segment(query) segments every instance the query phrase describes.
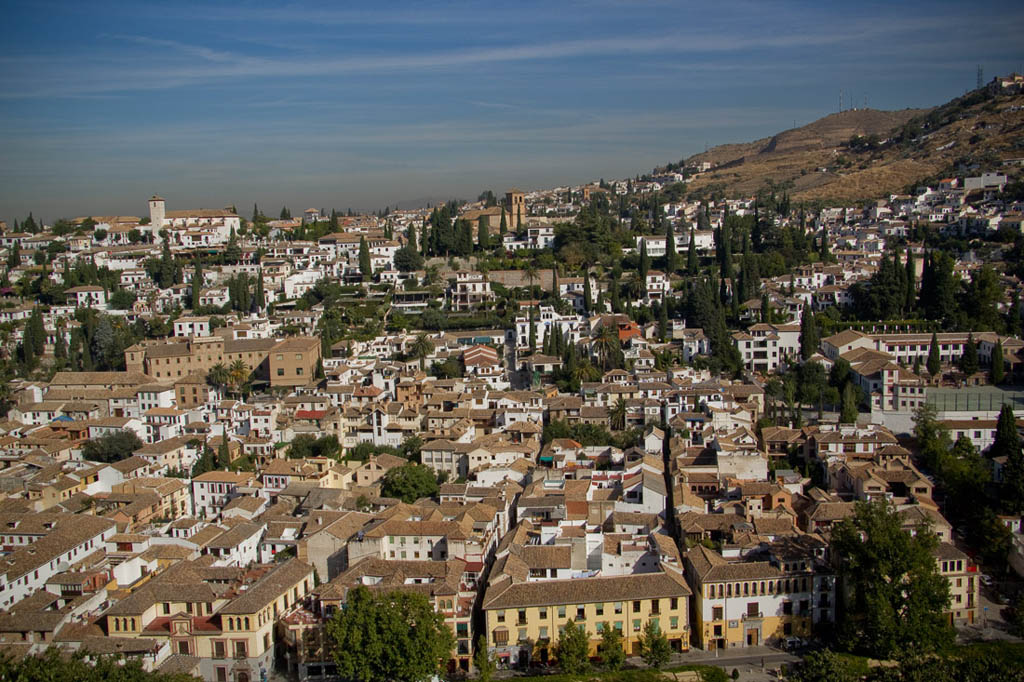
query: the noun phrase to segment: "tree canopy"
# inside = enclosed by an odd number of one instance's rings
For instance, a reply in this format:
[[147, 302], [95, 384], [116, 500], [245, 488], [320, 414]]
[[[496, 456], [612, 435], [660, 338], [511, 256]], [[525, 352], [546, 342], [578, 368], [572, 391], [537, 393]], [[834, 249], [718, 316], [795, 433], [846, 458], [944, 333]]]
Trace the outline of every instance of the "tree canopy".
[[948, 582], [938, 571], [933, 553], [939, 542], [929, 528], [921, 526], [912, 534], [903, 529], [899, 515], [885, 500], [872, 502], [858, 502], [854, 515], [834, 526], [831, 544], [832, 553], [841, 559], [839, 570], [847, 600], [846, 615], [840, 626], [841, 639], [851, 650], [884, 659], [903, 656], [908, 652], [925, 652], [938, 650], [952, 641], [953, 633], [943, 614], [950, 601]]
[[438, 483], [432, 470], [419, 464], [411, 463], [401, 466], [392, 468], [386, 472], [382, 480], [382, 492], [384, 496], [398, 498], [407, 503], [411, 503], [418, 499], [436, 495], [439, 489]]
[[357, 682], [423, 682], [442, 672], [442, 663], [448, 659], [454, 640], [451, 630], [444, 621], [444, 616], [436, 612], [427, 597], [420, 593], [399, 591], [373, 595], [365, 586], [359, 586], [348, 593], [346, 605], [327, 623], [327, 631], [335, 646], [334, 655], [340, 677]]
[[110, 463], [119, 461], [130, 457], [134, 451], [142, 447], [144, 442], [133, 432], [128, 430], [121, 430], [86, 441], [82, 448], [82, 458], [90, 461]]

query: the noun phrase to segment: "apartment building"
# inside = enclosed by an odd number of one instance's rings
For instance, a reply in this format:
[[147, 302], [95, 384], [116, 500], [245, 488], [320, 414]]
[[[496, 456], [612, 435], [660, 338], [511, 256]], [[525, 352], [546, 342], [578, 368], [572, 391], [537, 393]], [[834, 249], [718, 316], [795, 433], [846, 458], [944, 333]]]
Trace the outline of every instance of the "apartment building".
[[531, 661], [547, 662], [554, 654], [553, 648], [566, 624], [571, 620], [585, 628], [589, 638], [591, 655], [595, 655], [604, 627], [611, 627], [620, 631], [626, 652], [630, 655], [639, 655], [639, 642], [645, 623], [654, 620], [668, 639], [673, 650], [679, 652], [688, 650], [690, 634], [689, 611], [691, 592], [682, 576], [671, 570], [662, 572], [606, 577], [532, 581], [503, 574], [489, 584], [482, 601], [488, 651], [505, 666], [522, 665]]
[[198, 657], [202, 678], [219, 682], [255, 682], [266, 677], [274, 667], [277, 621], [303, 601], [314, 585], [313, 568], [295, 558], [273, 566], [259, 565], [242, 568], [209, 567], [203, 562], [181, 562], [170, 567], [109, 608], [101, 617], [99, 623], [108, 637], [135, 639], [145, 638], [170, 643], [173, 653]]
[[693, 624], [694, 644], [705, 650], [759, 646], [791, 636], [810, 636], [816, 624], [830, 622], [834, 619], [835, 577], [831, 572], [822, 570], [823, 563], [811, 553], [779, 551], [763, 560], [729, 561], [713, 550], [698, 544], [685, 555], [686, 571], [693, 593], [695, 619]]

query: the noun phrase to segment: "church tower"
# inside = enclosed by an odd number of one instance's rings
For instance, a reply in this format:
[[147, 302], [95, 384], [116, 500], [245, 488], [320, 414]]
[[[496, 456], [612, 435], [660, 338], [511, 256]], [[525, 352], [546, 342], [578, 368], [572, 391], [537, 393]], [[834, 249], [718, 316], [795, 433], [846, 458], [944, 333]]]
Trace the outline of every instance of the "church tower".
[[525, 196], [523, 192], [517, 189], [512, 189], [506, 192], [506, 209], [508, 213], [508, 222], [512, 230], [520, 230], [525, 221], [526, 217]]
[[150, 224], [153, 234], [155, 234], [164, 227], [165, 221], [165, 200], [157, 195], [153, 195], [148, 202], [149, 206]]

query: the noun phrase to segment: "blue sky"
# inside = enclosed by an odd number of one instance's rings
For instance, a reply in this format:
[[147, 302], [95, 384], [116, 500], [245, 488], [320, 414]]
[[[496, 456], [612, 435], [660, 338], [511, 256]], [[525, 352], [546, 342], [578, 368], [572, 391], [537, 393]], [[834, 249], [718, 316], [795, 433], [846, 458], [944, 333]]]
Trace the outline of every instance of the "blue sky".
[[630, 1], [475, 3], [46, 2], [5, 1], [0, 37], [0, 219], [23, 218], [30, 210], [49, 222], [64, 215], [145, 214], [147, 196], [158, 191], [173, 209], [237, 205], [244, 216], [257, 201], [266, 213], [308, 207], [372, 209], [427, 197], [475, 197], [482, 189], [535, 188], [632, 175], [718, 144], [759, 138], [836, 111], [840, 88], [873, 108], [894, 109], [935, 105], [973, 88], [978, 63], [987, 78], [1019, 68], [1023, 55], [1024, 3], [915, 2], [849, 3], [741, 1], [695, 2]]

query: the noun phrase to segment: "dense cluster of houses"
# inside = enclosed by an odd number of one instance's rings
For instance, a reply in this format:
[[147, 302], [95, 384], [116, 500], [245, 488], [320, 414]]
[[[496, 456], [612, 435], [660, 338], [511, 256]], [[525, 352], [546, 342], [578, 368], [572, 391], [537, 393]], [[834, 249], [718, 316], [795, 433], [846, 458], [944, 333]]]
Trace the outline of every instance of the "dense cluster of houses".
[[[583, 301], [588, 290], [597, 301], [605, 282], [551, 273], [453, 271], [441, 303], [454, 311], [475, 310], [495, 300], [492, 285], [558, 287], [559, 307], [526, 303], [510, 328], [426, 334], [427, 352], [412, 352], [422, 337], [404, 331], [325, 347], [315, 335], [324, 308], [295, 302], [321, 280], [360, 282], [359, 247], [367, 243], [378, 284], [426, 278], [426, 272], [399, 273], [393, 263], [409, 226], [423, 224], [425, 211], [344, 220], [344, 230], [313, 241], [277, 240], [303, 221], [275, 221], [264, 243], [242, 238], [240, 263], [203, 271], [202, 306], [228, 303], [226, 279], [241, 272], [263, 279], [258, 313], [177, 316], [171, 336], [126, 347], [124, 372], [58, 372], [48, 381], [17, 380], [10, 387], [11, 409], [0, 424], [0, 649], [26, 654], [50, 646], [138, 657], [147, 669], [190, 672], [218, 682], [253, 682], [275, 667], [314, 680], [335, 674], [326, 622], [356, 586], [424, 594], [454, 632], [449, 670], [469, 673], [478, 637], [503, 667], [545, 663], [567, 621], [583, 624], [595, 648], [604, 628], [616, 628], [632, 654], [647, 623], [655, 620], [675, 651], [742, 648], [814, 636], [834, 623], [843, 597], [828, 544], [832, 526], [852, 514], [856, 500], [889, 499], [910, 532], [927, 522], [942, 540], [934, 558], [951, 591], [949, 622], [968, 625], [979, 620], [979, 576], [973, 560], [958, 548], [933, 496], [933, 482], [916, 467], [902, 437], [916, 408], [930, 401], [953, 434], [990, 446], [1003, 397], [980, 385], [975, 403], [949, 395], [950, 385], [907, 368], [931, 351], [931, 334], [846, 330], [822, 339], [815, 359], [827, 367], [843, 358], [869, 403], [856, 424], [823, 419], [808, 427], [761, 426], [772, 407], [765, 377], [798, 360], [803, 312], [845, 304], [849, 286], [871, 275], [889, 238], [920, 217], [962, 231], [1020, 225], [1020, 206], [997, 206], [1003, 176], [984, 174], [855, 210], [824, 210], [813, 219], [830, 236], [839, 264], [810, 266], [762, 283], [765, 297], [743, 305], [753, 319], [765, 299], [778, 314], [731, 336], [748, 371], [744, 379], [723, 379], [690, 362], [711, 352], [705, 333], [673, 320], [669, 333]], [[157, 234], [164, 229], [174, 252], [223, 247], [241, 231], [234, 210], [166, 211], [161, 197], [152, 197], [148, 221], [128, 217], [94, 218], [104, 239], [5, 233], [0, 243], [21, 255], [7, 272], [11, 282], [37, 272], [33, 252], [66, 241], [66, 256], [114, 269], [139, 298], [127, 311], [114, 308], [102, 286], [78, 286], [43, 314], [47, 353], [72, 325], [75, 308], [88, 307], [135, 319], [190, 306], [191, 282], [161, 290], [143, 271], [144, 259], [161, 257]], [[469, 205], [465, 217], [507, 227], [505, 248], [548, 248], [556, 221], [601, 187], [535, 193], [509, 192], [502, 206]], [[626, 368], [607, 371], [570, 394], [554, 383], [564, 359], [540, 349], [574, 344], [595, 358], [609, 332], [621, 346]], [[388, 472], [410, 465], [408, 456], [438, 478], [436, 495], [405, 501], [384, 495]], [[711, 230], [696, 230], [698, 204], [664, 206], [681, 252], [714, 249]], [[999, 346], [1011, 372], [1020, 364], [1024, 342], [981, 330], [973, 335], [984, 367]], [[86, 444], [127, 431], [142, 444], [116, 461], [89, 461]], [[632, 442], [588, 444], [544, 430], [556, 422], [573, 435], [588, 428], [636, 435]], [[647, 304], [672, 293], [676, 276], [651, 269], [638, 299]], [[246, 394], [211, 376], [212, 369], [241, 364], [258, 389]], [[954, 366], [968, 341], [964, 334], [938, 334], [942, 364]], [[0, 312], [18, 340], [34, 306], [15, 303]], [[338, 443], [330, 453], [290, 458], [299, 441]], [[728, 212], [751, 211], [749, 200], [710, 206], [711, 228]], [[665, 237], [639, 236], [637, 246], [656, 258], [666, 250]], [[400, 297], [395, 287], [394, 310], [424, 308], [429, 295]], [[422, 370], [431, 364], [455, 363], [461, 376], [441, 379]], [[197, 469], [214, 452], [218, 466]], [[686, 364], [662, 361], [666, 349]], [[1004, 519], [1019, 535], [1021, 521]]]

